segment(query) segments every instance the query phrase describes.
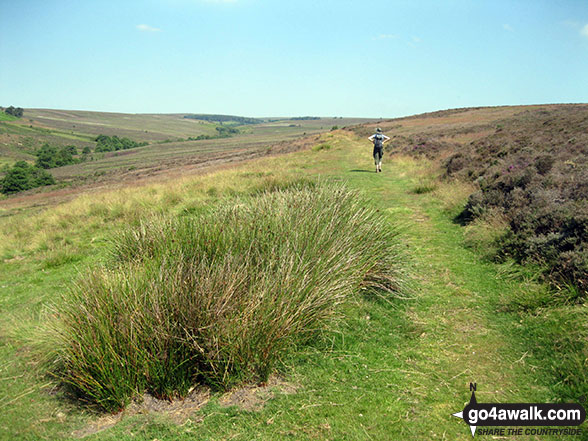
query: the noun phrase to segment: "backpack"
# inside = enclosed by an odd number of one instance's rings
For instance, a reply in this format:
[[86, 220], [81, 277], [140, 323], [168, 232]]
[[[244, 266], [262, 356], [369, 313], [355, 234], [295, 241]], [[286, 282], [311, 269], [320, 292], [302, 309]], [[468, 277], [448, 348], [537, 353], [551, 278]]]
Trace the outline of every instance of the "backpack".
[[378, 133], [374, 135], [373, 141], [374, 143], [374, 147], [378, 148], [382, 148], [383, 147], [383, 143], [384, 137], [382, 134]]

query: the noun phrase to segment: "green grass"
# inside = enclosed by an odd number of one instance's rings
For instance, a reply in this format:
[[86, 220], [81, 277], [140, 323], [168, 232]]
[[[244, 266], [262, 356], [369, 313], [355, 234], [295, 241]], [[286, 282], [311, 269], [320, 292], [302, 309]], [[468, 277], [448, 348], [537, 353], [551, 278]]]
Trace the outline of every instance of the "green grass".
[[4, 113], [6, 112], [0, 111], [0, 121], [13, 121], [18, 120], [18, 118], [14, 116]]
[[[544, 287], [526, 273], [485, 260], [471, 240], [481, 243], [492, 236], [483, 232], [477, 235], [452, 222], [468, 194], [457, 184], [439, 184], [436, 190], [415, 195], [414, 189], [435, 167], [425, 160], [385, 156], [383, 173], [373, 174], [370, 145], [344, 133], [328, 139], [331, 149], [315, 154], [302, 153], [259, 161], [230, 172], [219, 173], [179, 184], [173, 183], [102, 196], [92, 195], [37, 215], [2, 219], [3, 257], [0, 267], [4, 279], [0, 318], [6, 325], [0, 332], [0, 407], [0, 434], [8, 439], [69, 439], [73, 430], [85, 427], [99, 418], [77, 402], [67, 401], [51, 379], [43, 375], [41, 354], [49, 348], [41, 340], [52, 317], [45, 307], [58, 299], [71, 281], [89, 273], [98, 263], [107, 264], [109, 246], [104, 240], [152, 213], [206, 214], [214, 204], [264, 188], [263, 182], [277, 184], [285, 179], [320, 175], [362, 193], [362, 205], [376, 210], [400, 229], [398, 236], [411, 259], [411, 272], [415, 274], [413, 298], [387, 301], [360, 297], [342, 306], [343, 320], [336, 329], [320, 332], [309, 345], [283, 355], [277, 364], [281, 377], [297, 387], [293, 395], [277, 391], [261, 410], [253, 412], [221, 406], [219, 392], [182, 426], [161, 415], [133, 415], [122, 419], [116, 426], [86, 438], [103, 440], [338, 439], [363, 440], [378, 439], [472, 439], [466, 424], [450, 415], [461, 410], [469, 398], [468, 382], [477, 382], [479, 402], [542, 402], [577, 399], [586, 389], [585, 361], [586, 321], [585, 307], [573, 304], [572, 295], [563, 290], [559, 304], [545, 304]], [[63, 254], [84, 257], [69, 260]]]
[[12, 133], [17, 134], [22, 134], [31, 136], [35, 134], [44, 135], [55, 136], [66, 139], [71, 140], [77, 140], [89, 142], [94, 140], [95, 137], [91, 135], [81, 133], [65, 132], [60, 130], [54, 129], [50, 129], [41, 127], [20, 125], [16, 126], [12, 125]]

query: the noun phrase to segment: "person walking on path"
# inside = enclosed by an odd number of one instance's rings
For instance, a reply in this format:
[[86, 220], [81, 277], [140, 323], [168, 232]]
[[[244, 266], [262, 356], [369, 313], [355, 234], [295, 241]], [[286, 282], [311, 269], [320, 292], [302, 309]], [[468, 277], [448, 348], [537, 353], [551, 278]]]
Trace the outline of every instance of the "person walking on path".
[[373, 155], [376, 168], [376, 173], [381, 172], [381, 166], [383, 154], [383, 144], [390, 139], [390, 138], [383, 134], [381, 128], [378, 127], [375, 134], [371, 135], [368, 139], [372, 142], [374, 146], [373, 151]]

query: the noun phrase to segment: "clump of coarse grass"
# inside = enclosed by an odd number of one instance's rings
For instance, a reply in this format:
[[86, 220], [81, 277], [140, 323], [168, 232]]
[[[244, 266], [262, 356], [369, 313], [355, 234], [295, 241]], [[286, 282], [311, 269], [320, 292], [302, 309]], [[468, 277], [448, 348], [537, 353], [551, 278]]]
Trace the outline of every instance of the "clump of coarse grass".
[[331, 145], [327, 143], [321, 143], [323, 144], [319, 144], [313, 147], [312, 148], [313, 151], [329, 150], [331, 149]]
[[417, 194], [423, 194], [432, 192], [436, 190], [437, 188], [437, 184], [435, 181], [431, 180], [420, 180], [411, 190], [412, 193]]
[[125, 406], [132, 397], [146, 390], [159, 397], [184, 396], [196, 382], [223, 389], [244, 381], [265, 381], [283, 354], [332, 325], [340, 315], [340, 306], [351, 299], [361, 288], [391, 296], [402, 282], [398, 243], [389, 222], [356, 193], [342, 186], [323, 183], [300, 183], [286, 188], [224, 201], [215, 209], [192, 216], [154, 217], [127, 231], [115, 240], [112, 263], [79, 281], [59, 310], [60, 323], [56, 330], [60, 377], [82, 397], [106, 410], [115, 411]]
[[441, 203], [442, 208], [445, 213], [455, 216], [460, 212], [461, 212], [469, 197], [475, 189], [474, 185], [470, 183], [455, 180], [453, 181], [439, 181], [437, 187], [434, 191], [434, 195], [438, 198]]
[[484, 215], [467, 224], [464, 231], [464, 241], [465, 245], [473, 249], [486, 258], [491, 259], [495, 258], [499, 254], [500, 248], [499, 242], [508, 232], [509, 225], [507, 220], [503, 213], [498, 210], [489, 210]]

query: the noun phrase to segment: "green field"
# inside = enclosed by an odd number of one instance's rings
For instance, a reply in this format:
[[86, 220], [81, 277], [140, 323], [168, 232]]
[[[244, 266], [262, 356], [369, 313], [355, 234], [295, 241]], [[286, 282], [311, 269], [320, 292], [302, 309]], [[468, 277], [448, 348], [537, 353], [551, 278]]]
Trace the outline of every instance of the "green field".
[[[0, 218], [2, 293], [0, 308], [0, 439], [177, 440], [239, 440], [264, 439], [375, 440], [472, 439], [467, 425], [450, 414], [460, 411], [469, 400], [469, 382], [477, 382], [479, 402], [537, 402], [576, 401], [587, 392], [586, 365], [587, 312], [584, 304], [565, 303], [525, 310], [512, 306], [526, 296], [552, 295], [551, 289], [533, 277], [533, 268], [486, 260], [483, 251], [471, 246], [471, 235], [482, 234], [487, 225], [464, 227], [453, 221], [472, 191], [472, 183], [440, 179], [439, 159], [386, 153], [382, 174], [374, 173], [369, 142], [363, 137], [374, 129], [372, 125], [320, 134], [303, 150], [260, 159], [193, 176], [178, 166], [179, 176], [167, 175], [160, 182], [125, 186], [113, 191], [79, 189], [67, 202], [56, 201], [41, 209], [35, 196], [21, 198], [18, 210], [6, 204]], [[69, 399], [55, 379], [47, 375], [51, 341], [48, 329], [71, 285], [111, 257], [114, 236], [154, 214], [187, 216], [299, 179], [340, 183], [363, 195], [366, 206], [381, 212], [396, 231], [405, 251], [407, 283], [391, 301], [362, 295], [342, 307], [343, 321], [318, 335], [312, 343], [284, 353], [267, 386], [238, 388], [228, 393], [196, 389], [183, 406], [147, 400], [116, 416], [96, 412], [79, 401]], [[55, 169], [56, 176], [69, 181], [123, 167], [140, 169], [196, 161], [195, 150], [203, 158], [221, 158], [219, 164], [266, 148], [277, 136], [287, 144], [301, 135], [300, 131], [316, 134], [331, 128], [320, 121], [291, 121], [304, 127], [290, 127], [283, 122], [247, 127], [252, 133], [219, 140], [155, 144], [99, 159], [94, 162]], [[436, 134], [465, 145], [522, 109], [503, 107], [385, 121], [386, 133], [401, 138]], [[164, 136], [186, 136], [184, 122], [173, 120], [154, 129]], [[78, 113], [51, 111], [50, 118], [73, 119]], [[517, 439], [559, 439], [563, 437], [521, 437]], [[109, 124], [110, 119], [97, 117], [93, 123]], [[139, 123], [130, 118], [127, 130]]]

